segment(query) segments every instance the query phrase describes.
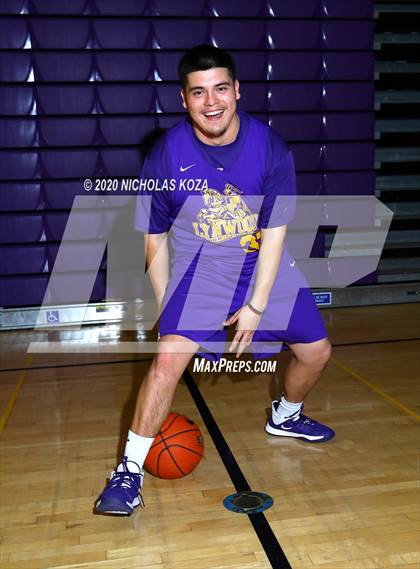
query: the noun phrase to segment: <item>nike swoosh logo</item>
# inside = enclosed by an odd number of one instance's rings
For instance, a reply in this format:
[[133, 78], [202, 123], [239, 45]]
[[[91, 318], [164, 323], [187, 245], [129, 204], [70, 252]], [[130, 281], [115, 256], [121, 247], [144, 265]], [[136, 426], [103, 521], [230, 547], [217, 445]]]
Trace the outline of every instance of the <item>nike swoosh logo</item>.
[[196, 165], [195, 163], [190, 165], [189, 165], [185, 167], [181, 166], [180, 167], [180, 172], [184, 172], [189, 169]]
[[282, 426], [281, 429], [284, 430], [290, 430], [294, 427], [288, 427]]
[[224, 168], [222, 167], [217, 167], [218, 170], [223, 171], [224, 171]]
[[290, 267], [291, 267], [295, 266], [296, 262], [295, 260], [291, 263], [289, 263]]

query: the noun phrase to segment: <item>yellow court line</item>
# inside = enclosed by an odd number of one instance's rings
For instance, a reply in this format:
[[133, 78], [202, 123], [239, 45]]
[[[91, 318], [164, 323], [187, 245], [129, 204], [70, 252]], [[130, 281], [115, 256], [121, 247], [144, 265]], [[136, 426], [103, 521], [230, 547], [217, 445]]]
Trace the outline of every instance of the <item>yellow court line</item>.
[[14, 388], [12, 393], [8, 401], [5, 409], [0, 419], [0, 436], [1, 436], [5, 428], [14, 406], [22, 386], [24, 381], [27, 369], [31, 364], [32, 360], [32, 356], [29, 356], [29, 358], [25, 359], [25, 368], [20, 372], [18, 381]]
[[420, 417], [417, 413], [406, 406], [395, 398], [389, 395], [381, 389], [340, 361], [336, 357], [332, 357], [331, 360], [334, 364], [344, 370], [361, 383], [377, 394], [393, 406], [401, 411], [408, 416], [413, 418], [420, 423]]

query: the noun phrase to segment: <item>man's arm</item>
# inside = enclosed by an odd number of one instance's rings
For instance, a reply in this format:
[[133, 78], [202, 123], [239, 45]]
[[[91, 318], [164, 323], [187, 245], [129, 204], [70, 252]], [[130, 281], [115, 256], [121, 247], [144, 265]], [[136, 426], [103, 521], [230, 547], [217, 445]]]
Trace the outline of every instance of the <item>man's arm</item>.
[[148, 268], [148, 272], [155, 296], [158, 308], [158, 312], [160, 313], [165, 292], [169, 278], [169, 258], [167, 240], [167, 233], [161, 233], [159, 234], [145, 234], [145, 247], [146, 263]]
[[[287, 226], [283, 226], [261, 230], [261, 244], [257, 264], [256, 281], [253, 294], [250, 303], [257, 310], [263, 312], [266, 308], [273, 284], [279, 268]], [[241, 355], [244, 349], [251, 343], [253, 334], [258, 326], [262, 315], [256, 314], [247, 304], [240, 309], [229, 319], [224, 324], [229, 325], [237, 321], [237, 331], [229, 349], [230, 352], [237, 350], [237, 358]]]
[[250, 302], [258, 311], [264, 311], [268, 303], [269, 296], [278, 270], [283, 249], [284, 240], [286, 235], [287, 225], [266, 229], [261, 229], [261, 241], [259, 254], [257, 264], [256, 281], [254, 291]]

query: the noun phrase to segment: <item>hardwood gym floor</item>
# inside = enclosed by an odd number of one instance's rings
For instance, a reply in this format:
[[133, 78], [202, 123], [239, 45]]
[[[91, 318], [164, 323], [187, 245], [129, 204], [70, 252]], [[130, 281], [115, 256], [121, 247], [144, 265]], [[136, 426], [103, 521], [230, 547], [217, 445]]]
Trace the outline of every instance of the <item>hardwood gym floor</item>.
[[[3, 332], [0, 336], [0, 427], [2, 432], [1, 465], [1, 529], [0, 562], [2, 569], [60, 568], [149, 569], [244, 569], [271, 567], [248, 516], [229, 512], [222, 505], [223, 498], [235, 490], [185, 383], [180, 383], [172, 410], [191, 416], [203, 430], [206, 444], [205, 458], [191, 476], [173, 482], [146, 477], [144, 491], [146, 508], [125, 519], [92, 515], [92, 506], [116, 461], [118, 449], [124, 439], [137, 386], [149, 363], [143, 354], [107, 354], [106, 345], [120, 336], [117, 325], [63, 332], [61, 336], [79, 341], [93, 337], [104, 346], [103, 354], [25, 354], [30, 341], [60, 339], [60, 332]], [[293, 569], [361, 569], [392, 568], [419, 569], [419, 544], [418, 459], [420, 407], [419, 386], [420, 304], [323, 310], [334, 348], [334, 356], [318, 386], [308, 398], [305, 412], [336, 429], [336, 438], [322, 446], [272, 437], [263, 431], [266, 412], [281, 388], [276, 378], [266, 374], [195, 374], [195, 380], [251, 488], [272, 495], [275, 505], [264, 513]], [[289, 354], [281, 355], [279, 372], [285, 367]]]

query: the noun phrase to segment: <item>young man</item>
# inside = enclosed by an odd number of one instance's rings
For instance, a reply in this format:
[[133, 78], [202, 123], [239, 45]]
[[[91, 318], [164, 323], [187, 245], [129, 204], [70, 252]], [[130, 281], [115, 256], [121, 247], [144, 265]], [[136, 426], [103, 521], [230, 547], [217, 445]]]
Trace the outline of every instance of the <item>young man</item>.
[[[146, 256], [151, 280], [161, 316], [159, 349], [142, 383], [123, 458], [96, 504], [96, 512], [131, 515], [134, 507], [142, 503], [141, 492], [144, 461], [155, 436], [169, 413], [177, 384], [190, 360], [200, 348], [208, 358], [219, 358], [226, 336], [226, 326], [236, 323], [236, 332], [230, 348], [239, 357], [252, 340], [261, 357], [268, 342], [285, 342], [294, 354], [284, 377], [284, 394], [272, 404], [272, 414], [264, 429], [272, 435], [294, 437], [313, 442], [327, 441], [335, 435], [332, 429], [302, 415], [303, 401], [320, 376], [330, 356], [330, 346], [322, 321], [309, 289], [283, 245], [287, 224], [294, 214], [295, 175], [292, 155], [287, 146], [273, 130], [235, 108], [240, 95], [233, 60], [225, 51], [211, 46], [196, 46], [183, 56], [178, 69], [182, 87], [181, 96], [189, 115], [164, 135], [157, 143], [145, 162], [141, 178], [162, 182], [173, 180], [173, 191], [151, 191], [151, 208], [148, 214], [140, 197], [135, 227], [145, 232]], [[170, 271], [167, 241], [169, 232], [174, 253]], [[186, 190], [185, 180], [196, 180], [196, 189]]]

